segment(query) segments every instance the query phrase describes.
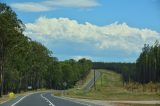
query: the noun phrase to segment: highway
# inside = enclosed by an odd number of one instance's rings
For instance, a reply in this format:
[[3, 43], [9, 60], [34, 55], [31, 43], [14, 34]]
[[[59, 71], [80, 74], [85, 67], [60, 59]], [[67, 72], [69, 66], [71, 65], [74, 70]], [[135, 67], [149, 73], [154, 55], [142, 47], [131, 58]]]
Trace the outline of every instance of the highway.
[[[58, 97], [53, 95], [54, 94], [50, 92], [44, 93], [46, 92], [40, 92], [38, 93], [30, 94], [26, 96], [20, 96], [16, 98], [1, 104], [0, 105], [1, 106], [96, 106], [98, 105], [87, 103], [81, 102], [73, 100], [66, 99], [62, 97]], [[92, 79], [88, 82], [84, 88], [85, 91], [89, 91], [90, 89], [94, 84], [94, 77], [92, 77]], [[97, 80], [100, 76], [101, 75], [99, 71], [95, 71], [95, 80]]]
[[[94, 75], [92, 78], [86, 85], [83, 89], [85, 90], [83, 91], [89, 91], [94, 84]], [[101, 74], [99, 71], [95, 70], [95, 82], [100, 76]], [[94, 71], [94, 70], [90, 70], [93, 71]]]
[[[0, 106], [92, 106], [94, 105], [90, 105], [85, 103], [69, 100], [61, 97], [53, 96], [51, 92], [50, 94], [49, 92], [47, 93], [37, 93], [31, 94], [27, 96], [22, 96], [6, 102], [2, 104], [0, 104]], [[95, 104], [94, 106], [96, 106]]]

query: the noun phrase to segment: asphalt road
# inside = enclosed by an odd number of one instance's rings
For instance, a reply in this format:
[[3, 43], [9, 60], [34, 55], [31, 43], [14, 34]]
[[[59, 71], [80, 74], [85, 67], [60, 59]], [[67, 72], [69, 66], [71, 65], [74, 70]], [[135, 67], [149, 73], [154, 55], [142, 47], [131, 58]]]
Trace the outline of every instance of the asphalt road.
[[6, 102], [2, 104], [0, 104], [0, 106], [94, 106], [92, 105], [91, 105], [84, 103], [70, 100], [60, 97], [53, 96], [52, 93], [36, 93], [26, 96], [22, 96]]
[[[97, 105], [86, 103], [87, 102], [82, 102], [66, 99], [62, 97], [53, 96], [52, 93], [33, 93], [35, 94], [31, 94], [27, 96], [20, 96], [16, 98], [1, 104], [0, 105], [1, 106], [95, 106]], [[87, 84], [84, 88], [85, 91], [91, 90], [90, 89], [94, 84], [94, 76]], [[95, 80], [97, 80], [100, 76], [101, 75], [100, 72], [96, 71], [95, 72]]]
[[[94, 84], [94, 75], [93, 77], [87, 84], [84, 88], [84, 91], [89, 91]], [[99, 71], [95, 70], [95, 81], [100, 77], [101, 73]], [[92, 71], [94, 71], [93, 69]]]

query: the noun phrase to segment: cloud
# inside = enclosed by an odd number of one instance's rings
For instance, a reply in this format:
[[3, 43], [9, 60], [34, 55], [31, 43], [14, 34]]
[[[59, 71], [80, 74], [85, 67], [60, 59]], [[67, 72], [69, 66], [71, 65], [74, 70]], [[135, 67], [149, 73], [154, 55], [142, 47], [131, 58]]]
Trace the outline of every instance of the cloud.
[[48, 0], [50, 1], [46, 1], [45, 4], [58, 7], [71, 7], [86, 8], [93, 7], [101, 5], [96, 1], [98, 0]]
[[44, 0], [46, 1], [38, 2], [30, 2], [16, 3], [12, 3], [11, 6], [12, 7], [16, 9], [24, 11], [37, 12], [49, 11], [54, 9], [57, 8], [67, 7], [70, 8], [68, 7], [75, 8], [90, 8], [95, 7], [101, 5], [96, 1], [98, 0]]
[[25, 11], [38, 12], [48, 11], [54, 8], [48, 7], [47, 6], [37, 3], [30, 2], [28, 3], [17, 3], [11, 4], [11, 7], [16, 8], [16, 9]]
[[77, 61], [83, 58], [91, 60], [93, 59], [89, 56], [73, 56], [73, 59]]
[[99, 26], [86, 22], [85, 24], [81, 24], [79, 23], [75, 20], [71, 20], [67, 18], [52, 18], [40, 17], [33, 23], [27, 23], [26, 25], [26, 29], [27, 27], [25, 34], [30, 37], [32, 38], [36, 38], [37, 40], [42, 41], [45, 39], [45, 42], [53, 42], [59, 40], [69, 41], [81, 43], [88, 43], [93, 46], [92, 47], [97, 49], [100, 50], [105, 50], [109, 49], [116, 50], [124, 50], [128, 52], [140, 52], [142, 48], [145, 43], [149, 44], [153, 44], [156, 40], [160, 40], [160, 33], [147, 28], [143, 29], [136, 28], [128, 26], [126, 23], [120, 23], [116, 22], [112, 24], [103, 26]]

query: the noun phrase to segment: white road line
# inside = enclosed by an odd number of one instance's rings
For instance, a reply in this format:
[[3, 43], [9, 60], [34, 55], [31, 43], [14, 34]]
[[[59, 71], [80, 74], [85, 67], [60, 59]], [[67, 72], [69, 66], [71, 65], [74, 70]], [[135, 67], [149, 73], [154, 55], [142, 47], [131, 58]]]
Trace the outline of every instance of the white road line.
[[24, 99], [26, 97], [30, 95], [27, 95], [23, 97], [13, 104], [10, 106], [14, 106]]
[[83, 103], [79, 101], [74, 100], [74, 101], [70, 99], [68, 99], [64, 97], [53, 96], [51, 93], [51, 97], [52, 95], [53, 97], [65, 100], [75, 103], [84, 105], [88, 106], [92, 106], [88, 104], [87, 103]]
[[48, 101], [50, 106], [54, 106], [52, 102], [50, 101], [48, 100], [50, 99], [48, 99], [41, 94], [41, 97], [47, 101], [47, 103]]
[[34, 93], [30, 93], [27, 95], [26, 95], [13, 104], [10, 106], [14, 106], [20, 102], [25, 98], [30, 95], [38, 93], [38, 92]]

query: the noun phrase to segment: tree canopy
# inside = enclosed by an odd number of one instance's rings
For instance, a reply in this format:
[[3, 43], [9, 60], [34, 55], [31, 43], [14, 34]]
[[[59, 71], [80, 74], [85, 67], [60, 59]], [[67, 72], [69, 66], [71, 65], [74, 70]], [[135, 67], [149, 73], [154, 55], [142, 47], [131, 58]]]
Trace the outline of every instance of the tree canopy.
[[[16, 14], [10, 7], [3, 3], [0, 3], [0, 92], [0, 96], [2, 96], [2, 94], [6, 94], [11, 91], [15, 92], [16, 93], [23, 91], [27, 91], [29, 86], [33, 89], [45, 88], [52, 89], [66, 89], [74, 86], [75, 83], [79, 80], [84, 78], [90, 70], [92, 66], [91, 61], [86, 59], [82, 59], [78, 61], [73, 60], [73, 59], [61, 62], [59, 62], [57, 58], [53, 56], [53, 53], [40, 43], [32, 40], [24, 35], [23, 32], [25, 30], [25, 26], [24, 25], [20, 19], [18, 19]], [[63, 82], [66, 82], [66, 86], [64, 86]]]
[[121, 74], [123, 78], [123, 81], [127, 83], [131, 81], [133, 82], [137, 82], [143, 84], [150, 83], [148, 82], [153, 82], [155, 83], [160, 82], [160, 45], [158, 41], [157, 40], [153, 46], [151, 46], [147, 44], [146, 43], [142, 49], [142, 53], [141, 51], [140, 55], [137, 60], [136, 63], [113, 63], [95, 62], [93, 64], [93, 68], [97, 68], [108, 69], [116, 72]]

